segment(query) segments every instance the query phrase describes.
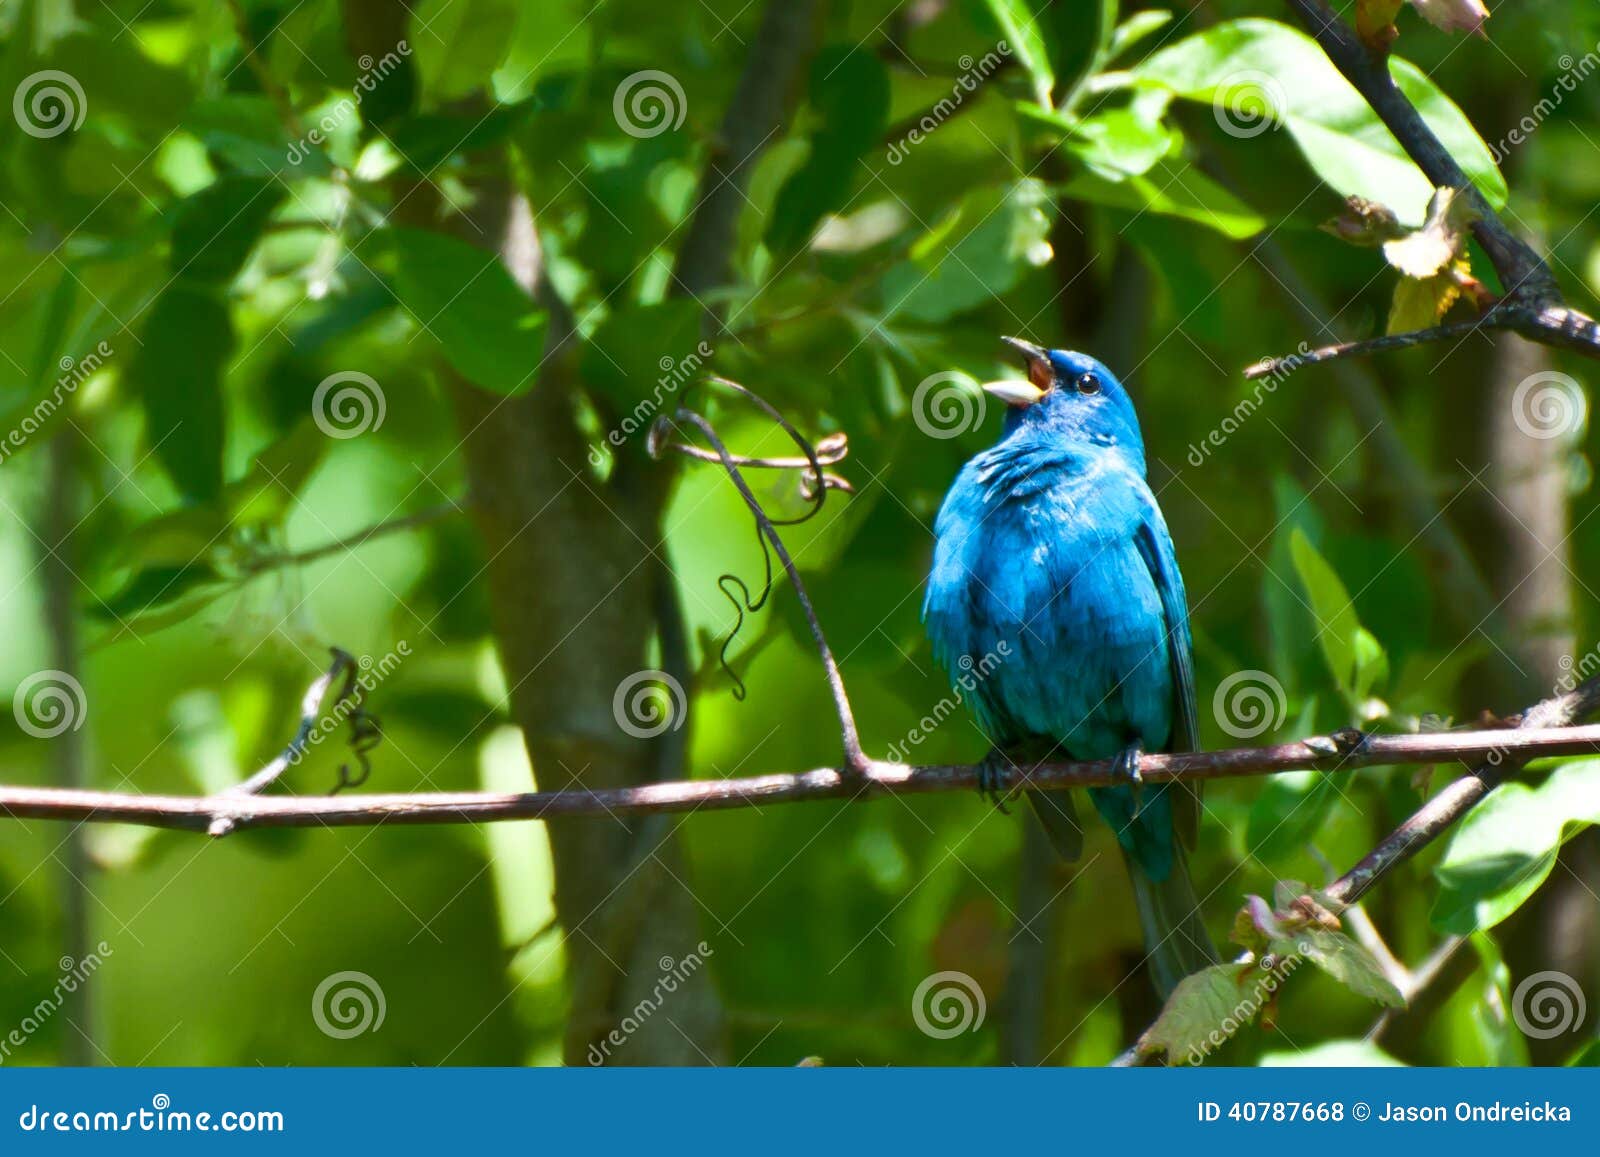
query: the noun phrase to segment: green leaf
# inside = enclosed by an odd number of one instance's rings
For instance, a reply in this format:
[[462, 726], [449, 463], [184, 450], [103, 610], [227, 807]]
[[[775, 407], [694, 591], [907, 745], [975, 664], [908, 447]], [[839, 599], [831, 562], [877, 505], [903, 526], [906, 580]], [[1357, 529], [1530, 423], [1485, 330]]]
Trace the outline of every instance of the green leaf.
[[234, 351], [234, 331], [227, 307], [214, 293], [179, 282], [170, 285], [152, 305], [130, 371], [130, 380], [142, 397], [146, 420], [146, 437], [156, 457], [186, 499], [207, 503], [220, 495], [223, 479], [224, 407], [222, 389], [223, 376]]
[[1137, 1049], [1143, 1055], [1165, 1054], [1170, 1063], [1198, 1064], [1242, 1026], [1249, 1024], [1272, 993], [1256, 982], [1259, 969], [1235, 963], [1214, 965], [1184, 978], [1169, 997], [1159, 1016], [1138, 1042]]
[[1077, 118], [1022, 102], [1017, 103], [1016, 110], [1024, 119], [1047, 125], [1062, 132], [1062, 144], [1093, 173], [1112, 181], [1143, 174], [1175, 150], [1182, 138], [1162, 121], [1170, 100], [1166, 93], [1142, 93], [1127, 106], [1110, 109], [1088, 117]]
[[983, 0], [1000, 30], [1005, 44], [1030, 77], [1035, 98], [1042, 107], [1051, 107], [1054, 78], [1045, 41], [1033, 12], [1026, 0]]
[[1296, 953], [1316, 965], [1353, 992], [1389, 1007], [1405, 1007], [1405, 998], [1388, 978], [1376, 958], [1360, 944], [1342, 933], [1315, 927], [1306, 927], [1296, 932], [1293, 938], [1272, 944], [1272, 951], [1281, 956]]
[[[1339, 194], [1360, 196], [1391, 206], [1404, 224], [1420, 225], [1434, 189], [1354, 88], [1342, 77], [1311, 38], [1282, 24], [1258, 18], [1223, 23], [1152, 55], [1133, 70], [1138, 80], [1167, 88], [1183, 98], [1213, 104], [1220, 125], [1235, 136], [1252, 137], [1268, 130], [1268, 123], [1255, 115], [1267, 104], [1276, 123], [1288, 131], [1317, 174]], [[1507, 188], [1489, 150], [1460, 109], [1417, 67], [1397, 57], [1390, 57], [1392, 77], [1487, 200], [1497, 209], [1505, 204]], [[1249, 119], [1229, 118], [1230, 110], [1252, 105]]]
[[699, 377], [710, 348], [701, 342], [702, 307], [691, 299], [672, 299], [648, 306], [628, 305], [614, 312], [598, 327], [583, 350], [583, 380], [602, 391], [624, 410], [632, 411], [640, 399], [649, 399], [649, 414], [638, 414], [637, 421], [646, 425], [663, 409], [670, 413], [673, 406], [672, 395]]
[[1135, 13], [1115, 28], [1107, 50], [1107, 60], [1113, 60], [1167, 25], [1173, 18], [1172, 12], [1164, 10], [1146, 10]]
[[488, 86], [490, 76], [509, 53], [517, 23], [517, 5], [510, 0], [422, 0], [412, 6], [412, 20], [417, 30], [410, 39], [425, 90], [435, 104], [465, 97]]
[[1442, 888], [1429, 917], [1436, 928], [1461, 935], [1495, 926], [1518, 909], [1548, 877], [1570, 825], [1574, 830], [1600, 822], [1600, 759], [1582, 759], [1563, 764], [1537, 789], [1518, 782], [1504, 784], [1468, 814], [1456, 831], [1443, 859], [1434, 870]]
[[[95, 601], [88, 609], [89, 618], [103, 622], [115, 622], [141, 616], [141, 627], [149, 626], [156, 620], [147, 620], [142, 617], [173, 605], [208, 588], [215, 588], [223, 578], [207, 563], [192, 563], [177, 566], [153, 566], [138, 571], [125, 586], [108, 599]], [[191, 602], [183, 601], [183, 613], [187, 615]]]
[[886, 67], [876, 55], [852, 46], [833, 46], [820, 52], [811, 69], [810, 101], [821, 122], [811, 138], [811, 152], [803, 165], [784, 186], [774, 208], [768, 241], [775, 250], [788, 252], [806, 243], [823, 214], [845, 207], [856, 178], [860, 158], [878, 143], [887, 119], [890, 96]]
[[1387, 658], [1378, 642], [1362, 628], [1347, 590], [1337, 575], [1301, 529], [1295, 528], [1290, 537], [1290, 550], [1294, 565], [1309, 598], [1318, 629], [1318, 641], [1337, 686], [1353, 704], [1361, 702], [1378, 679], [1387, 674]]
[[1145, 174], [1114, 182], [1090, 173], [1073, 178], [1060, 190], [1063, 196], [1141, 213], [1146, 212], [1188, 220], [1205, 226], [1237, 241], [1252, 237], [1266, 227], [1266, 220], [1238, 198], [1181, 159], [1169, 157], [1156, 165]]
[[1337, 786], [1330, 776], [1315, 771], [1288, 772], [1272, 777], [1250, 807], [1246, 839], [1251, 857], [1272, 864], [1303, 852], [1338, 798]]
[[225, 286], [240, 272], [285, 193], [285, 187], [276, 179], [233, 175], [227, 175], [180, 202], [173, 225], [170, 262], [174, 277], [185, 282]]
[[533, 385], [543, 354], [546, 316], [514, 280], [495, 255], [442, 233], [400, 228], [392, 233], [397, 255], [396, 294], [419, 326], [438, 341], [446, 360], [465, 377], [484, 388], [506, 395], [522, 394]]
[[951, 217], [940, 222], [912, 250], [914, 261], [899, 264], [884, 276], [884, 292], [889, 314], [901, 313], [916, 321], [939, 322], [988, 303], [1016, 286], [1026, 268], [1040, 264], [1050, 256], [1048, 241], [1049, 223], [1042, 209], [1046, 195], [1038, 181], [1024, 180], [1008, 186], [985, 186], [967, 194]]
[[332, 166], [324, 152], [309, 141], [291, 142], [277, 109], [268, 97], [256, 95], [231, 94], [197, 103], [186, 120], [186, 127], [200, 139], [207, 149], [217, 154], [241, 174], [260, 177], [296, 171], [308, 176], [324, 176], [332, 172]]

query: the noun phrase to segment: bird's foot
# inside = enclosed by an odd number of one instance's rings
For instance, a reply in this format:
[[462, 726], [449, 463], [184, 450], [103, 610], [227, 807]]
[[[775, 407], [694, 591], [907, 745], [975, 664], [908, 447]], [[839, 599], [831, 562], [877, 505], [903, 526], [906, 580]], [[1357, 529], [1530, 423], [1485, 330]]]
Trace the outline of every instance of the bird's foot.
[[1144, 783], [1141, 768], [1144, 753], [1142, 741], [1135, 741], [1117, 755], [1113, 762], [1113, 770], [1116, 775], [1127, 780], [1133, 794], [1133, 816], [1139, 815], [1141, 804], [1141, 794]]
[[997, 808], [1004, 814], [1010, 814], [1005, 801], [1014, 777], [1019, 773], [1013, 758], [998, 746], [990, 750], [978, 764], [978, 789], [980, 796]]

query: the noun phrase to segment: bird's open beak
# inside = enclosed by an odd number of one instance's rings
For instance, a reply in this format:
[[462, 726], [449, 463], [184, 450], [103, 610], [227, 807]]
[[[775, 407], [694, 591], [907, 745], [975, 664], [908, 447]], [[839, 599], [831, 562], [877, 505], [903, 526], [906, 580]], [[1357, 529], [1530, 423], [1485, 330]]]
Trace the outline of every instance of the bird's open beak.
[[1030, 389], [1024, 388], [1024, 383], [1008, 382], [994, 384], [1009, 387], [1005, 391], [994, 389], [986, 385], [985, 389], [1012, 405], [1025, 406], [1035, 404], [1054, 385], [1054, 370], [1049, 361], [1047, 349], [1015, 337], [1006, 336], [1000, 340], [1023, 356], [1027, 369]]
[[1028, 407], [1040, 400], [1046, 392], [1031, 382], [1018, 380], [1001, 380], [982, 384], [981, 388], [987, 393], [1014, 407]]

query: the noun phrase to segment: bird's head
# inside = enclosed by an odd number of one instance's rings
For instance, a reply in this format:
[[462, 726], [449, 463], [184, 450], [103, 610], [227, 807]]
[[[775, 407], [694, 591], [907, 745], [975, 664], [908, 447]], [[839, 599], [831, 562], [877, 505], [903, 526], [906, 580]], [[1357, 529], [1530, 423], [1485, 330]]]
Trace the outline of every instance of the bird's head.
[[1049, 350], [1012, 336], [1001, 339], [1024, 357], [1027, 378], [985, 383], [983, 390], [1006, 403], [1005, 436], [1081, 439], [1102, 443], [1115, 443], [1142, 457], [1143, 451], [1142, 435], [1131, 398], [1119, 380], [1104, 364], [1089, 355], [1067, 350]]

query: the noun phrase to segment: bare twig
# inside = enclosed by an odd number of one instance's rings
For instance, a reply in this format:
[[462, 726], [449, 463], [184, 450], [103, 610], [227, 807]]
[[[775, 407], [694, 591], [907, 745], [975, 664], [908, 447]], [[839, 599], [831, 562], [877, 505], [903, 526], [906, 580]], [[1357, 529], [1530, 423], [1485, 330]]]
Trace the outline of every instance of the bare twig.
[[[712, 446], [714, 451], [757, 523], [758, 531], [777, 556], [802, 607], [822, 663], [839, 722], [845, 769], [853, 775], [865, 775], [873, 762], [864, 754], [849, 699], [840, 673], [808, 593], [776, 527], [804, 520], [820, 509], [830, 485], [830, 476], [823, 471], [818, 453], [776, 409], [746, 387], [724, 378], [712, 378], [713, 383], [728, 388], [755, 404], [786, 432], [803, 451], [811, 483], [805, 494], [813, 509], [799, 519], [774, 519], [767, 515], [742, 475], [736, 458], [730, 453], [712, 425], [702, 415], [681, 406], [672, 419], [661, 418], [651, 430], [650, 443], [653, 452], [669, 449], [687, 453], [695, 448], [667, 438], [666, 433], [676, 422], [693, 426]], [[837, 442], [838, 456], [843, 457], [845, 443]], [[753, 609], [766, 599], [765, 593], [749, 607]]]
[[310, 564], [332, 556], [343, 554], [386, 536], [432, 523], [465, 512], [465, 500], [443, 502], [409, 514], [370, 525], [361, 530], [333, 541], [300, 551], [264, 555], [248, 562], [243, 568], [252, 576], [268, 570]]
[[[358, 702], [360, 693], [357, 683], [357, 661], [348, 653], [337, 647], [331, 648], [332, 660], [328, 670], [310, 685], [302, 700], [300, 723], [294, 736], [282, 752], [252, 776], [220, 794], [218, 800], [254, 796], [264, 791], [301, 759], [322, 716], [329, 690], [342, 675], [344, 681], [336, 702]], [[225, 836], [235, 828], [237, 819], [226, 808], [220, 808], [208, 828], [209, 835]]]
[[[226, 795], [194, 797], [0, 786], [0, 813], [11, 817], [121, 823], [208, 832], [217, 817], [227, 816], [236, 828], [476, 823], [578, 816], [611, 816], [717, 810], [875, 795], [914, 795], [977, 789], [979, 765], [909, 765], [869, 760], [860, 773], [838, 767], [743, 778], [681, 781], [599, 790], [573, 790], [511, 794], [477, 792], [368, 795], [359, 797]], [[1500, 760], [1505, 767], [1533, 758], [1600, 753], [1600, 725], [1569, 727], [1542, 725], [1536, 728], [1372, 736], [1341, 754], [1328, 755], [1338, 741], [1330, 736], [1260, 748], [1146, 755], [1140, 770], [1148, 783], [1262, 776], [1301, 769], [1340, 773], [1363, 767]], [[1011, 774], [1010, 788], [1037, 790], [1110, 786], [1126, 781], [1113, 760], [1074, 763], [1043, 763]]]

